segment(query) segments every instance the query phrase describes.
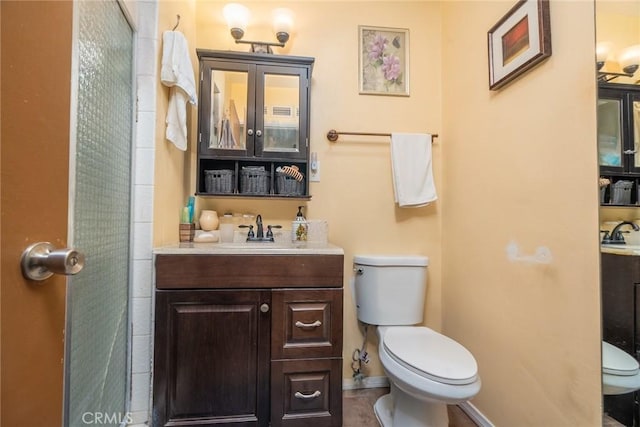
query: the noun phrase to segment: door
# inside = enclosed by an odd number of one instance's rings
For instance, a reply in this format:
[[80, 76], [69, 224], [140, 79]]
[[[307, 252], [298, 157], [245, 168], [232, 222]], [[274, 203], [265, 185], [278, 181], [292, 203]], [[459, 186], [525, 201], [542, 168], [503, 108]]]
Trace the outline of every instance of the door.
[[[85, 162], [107, 163], [96, 159], [92, 150], [82, 150], [86, 140], [78, 140], [74, 147], [74, 156], [70, 156], [70, 142], [82, 134], [83, 120], [70, 113], [74, 109], [73, 85], [77, 83], [79, 88], [92, 83], [93, 75], [85, 75], [72, 82], [73, 33], [75, 8], [93, 4], [97, 7], [105, 6], [122, 15], [117, 2], [43, 2], [3, 1], [0, 5], [2, 62], [1, 67], [2, 90], [1, 155], [1, 272], [0, 423], [5, 426], [54, 426], [63, 424], [64, 385], [73, 386], [73, 378], [65, 380], [64, 368], [73, 359], [65, 356], [65, 344], [85, 348], [93, 346], [92, 338], [102, 346], [93, 348], [92, 358], [106, 352], [105, 347], [112, 349], [115, 355], [121, 355], [121, 341], [127, 339], [126, 334], [113, 334], [112, 328], [103, 328], [102, 317], [97, 316], [78, 323], [79, 328], [66, 330], [65, 316], [73, 316], [66, 305], [67, 289], [76, 286], [64, 277], [56, 275], [40, 283], [24, 280], [20, 271], [20, 254], [31, 243], [47, 241], [59, 248], [71, 246], [74, 242], [91, 241], [111, 226], [108, 221], [98, 222], [92, 213], [77, 221], [82, 215], [69, 203], [70, 197], [78, 201], [84, 200], [76, 182], [90, 182], [92, 177], [70, 178], [70, 171], [83, 170], [75, 165], [75, 154], [86, 153]], [[96, 421], [95, 412], [102, 412], [99, 417], [125, 417], [125, 407], [119, 404], [117, 409], [110, 404], [99, 407], [92, 404], [97, 396], [127, 396], [124, 387], [113, 387], [103, 377], [117, 374], [127, 383], [126, 354], [119, 359], [126, 361], [124, 370], [114, 362], [93, 371], [86, 379], [97, 388], [77, 390], [88, 394], [67, 393], [67, 408], [75, 407], [90, 414], [83, 421]], [[101, 50], [108, 47], [95, 45], [95, 40], [80, 40], [78, 44], [91, 47], [89, 61], [99, 59]], [[118, 38], [101, 28], [85, 23], [85, 31], [99, 33], [104, 41]], [[89, 266], [104, 258], [89, 247], [85, 252]], [[110, 289], [114, 284], [95, 273], [87, 278]], [[98, 96], [79, 101], [80, 108], [93, 112], [95, 105], [87, 102]], [[108, 262], [114, 269], [127, 271], [127, 263]], [[88, 266], [76, 277], [80, 280], [92, 271]], [[108, 115], [103, 117], [102, 128], [111, 127]], [[116, 159], [130, 170], [129, 159]], [[73, 293], [76, 304], [83, 305], [78, 293]], [[118, 316], [127, 330], [128, 317]], [[130, 69], [121, 73], [131, 82]], [[132, 45], [117, 48], [129, 49], [129, 68]], [[84, 13], [101, 12], [84, 8]], [[128, 230], [121, 230], [129, 242]], [[76, 226], [83, 221], [84, 229]], [[131, 98], [127, 105], [131, 113]], [[74, 182], [70, 193], [69, 181]], [[111, 170], [116, 166], [106, 163]]]

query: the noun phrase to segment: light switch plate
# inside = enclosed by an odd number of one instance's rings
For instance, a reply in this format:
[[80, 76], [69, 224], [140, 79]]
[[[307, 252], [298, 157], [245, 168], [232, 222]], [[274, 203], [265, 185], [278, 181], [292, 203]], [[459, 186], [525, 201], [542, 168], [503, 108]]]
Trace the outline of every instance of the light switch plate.
[[310, 169], [309, 177], [309, 181], [312, 182], [320, 182], [320, 162], [316, 160], [314, 163], [315, 169]]

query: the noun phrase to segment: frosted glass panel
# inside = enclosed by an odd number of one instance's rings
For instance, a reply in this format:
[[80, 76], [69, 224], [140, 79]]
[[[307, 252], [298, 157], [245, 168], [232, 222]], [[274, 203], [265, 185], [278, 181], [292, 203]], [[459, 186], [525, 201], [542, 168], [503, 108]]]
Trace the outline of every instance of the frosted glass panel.
[[113, 1], [81, 1], [76, 4], [79, 22], [78, 45], [78, 87], [75, 170], [75, 192], [73, 208], [73, 246], [86, 254], [85, 268], [82, 273], [69, 279], [67, 335], [65, 424], [72, 426], [91, 424], [118, 425], [127, 418], [126, 411], [128, 364], [128, 323], [130, 218], [132, 108], [133, 104], [132, 67], [133, 33], [117, 3]]

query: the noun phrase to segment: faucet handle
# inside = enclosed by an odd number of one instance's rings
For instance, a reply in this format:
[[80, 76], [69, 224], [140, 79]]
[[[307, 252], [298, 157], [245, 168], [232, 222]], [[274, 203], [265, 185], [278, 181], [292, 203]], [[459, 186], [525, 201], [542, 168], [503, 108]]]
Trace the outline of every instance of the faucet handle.
[[240, 228], [249, 228], [249, 230], [247, 236], [249, 238], [253, 238], [255, 235], [253, 229], [254, 226], [252, 225], [243, 225], [245, 224], [237, 226]]
[[274, 228], [279, 229], [283, 227], [280, 225], [267, 225], [267, 230], [266, 237], [269, 238], [273, 238], [273, 233], [272, 229]]

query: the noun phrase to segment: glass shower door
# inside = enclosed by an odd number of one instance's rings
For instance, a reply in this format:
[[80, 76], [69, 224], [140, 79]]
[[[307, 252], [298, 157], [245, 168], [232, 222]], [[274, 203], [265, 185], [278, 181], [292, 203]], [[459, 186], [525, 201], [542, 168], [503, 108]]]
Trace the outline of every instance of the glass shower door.
[[65, 367], [65, 425], [72, 426], [89, 424], [106, 425], [119, 425], [130, 421], [127, 414], [130, 364], [128, 355], [129, 327], [129, 264], [130, 255], [132, 131], [133, 121], [133, 31], [117, 1], [74, 1], [74, 89], [72, 95], [75, 111], [72, 115], [70, 207], [70, 243], [85, 253], [86, 261], [83, 273], [68, 280], [67, 299], [67, 321]]

